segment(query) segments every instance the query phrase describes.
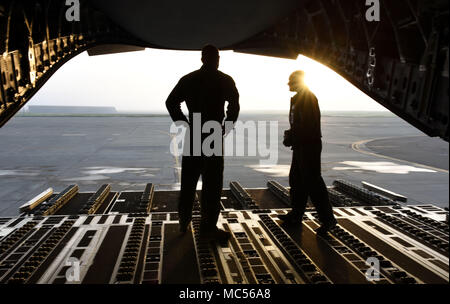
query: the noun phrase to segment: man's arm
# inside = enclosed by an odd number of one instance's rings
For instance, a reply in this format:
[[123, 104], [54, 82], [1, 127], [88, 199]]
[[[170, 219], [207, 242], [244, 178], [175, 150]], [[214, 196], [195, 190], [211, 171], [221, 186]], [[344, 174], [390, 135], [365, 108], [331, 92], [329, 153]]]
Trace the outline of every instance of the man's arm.
[[184, 121], [188, 123], [189, 123], [188, 119], [186, 117], [183, 113], [181, 109], [181, 104], [184, 100], [185, 98], [183, 90], [183, 83], [181, 79], [169, 95], [166, 101], [166, 107], [171, 117], [174, 122], [179, 121]]
[[232, 78], [230, 76], [229, 83], [227, 89], [227, 96], [226, 96], [228, 103], [225, 121], [230, 121], [234, 124], [237, 120], [239, 115], [240, 108], [239, 101], [239, 94], [234, 82]]
[[318, 101], [315, 95], [311, 93], [307, 98], [308, 98], [305, 109], [305, 121], [304, 119], [306, 131], [305, 133], [304, 131], [305, 139], [309, 141], [314, 140], [320, 138], [320, 130], [321, 126], [320, 125], [321, 116]]
[[300, 143], [306, 143], [315, 141], [320, 138], [320, 111], [317, 99], [313, 93], [309, 92], [305, 92], [298, 98], [302, 98], [298, 102], [295, 108], [294, 123], [292, 127], [294, 136], [293, 141]]

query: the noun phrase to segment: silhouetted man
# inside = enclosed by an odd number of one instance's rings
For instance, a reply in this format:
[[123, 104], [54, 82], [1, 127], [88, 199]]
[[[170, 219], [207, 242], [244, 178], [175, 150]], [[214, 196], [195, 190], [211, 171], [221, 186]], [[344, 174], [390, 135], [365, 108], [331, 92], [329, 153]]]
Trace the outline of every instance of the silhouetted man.
[[290, 126], [290, 130], [285, 131], [284, 145], [292, 148], [293, 154], [289, 177], [290, 191], [290, 195], [292, 207], [292, 211], [285, 215], [278, 216], [285, 224], [289, 225], [301, 223], [302, 218], [306, 208], [308, 196], [309, 196], [317, 211], [321, 225], [316, 231], [319, 235], [326, 235], [328, 231], [336, 225], [336, 221], [334, 217], [328, 195], [328, 191], [321, 175], [321, 152], [322, 148], [320, 118], [320, 111], [317, 98], [307, 87], [304, 82], [304, 71], [296, 71], [290, 75], [288, 84], [290, 91], [298, 93], [291, 100], [291, 104], [289, 116]]
[[[182, 160], [181, 187], [178, 208], [179, 215], [180, 231], [185, 233], [192, 218], [192, 211], [198, 179], [202, 175], [201, 214], [200, 238], [221, 241], [228, 239], [229, 233], [219, 229], [216, 226], [220, 210], [220, 201], [223, 184], [223, 172], [224, 166], [223, 151], [218, 155], [206, 156], [201, 148], [204, 140], [210, 133], [196, 134], [194, 118], [201, 115], [201, 127], [207, 121], [214, 121], [223, 126], [230, 125], [229, 122], [235, 123], [239, 113], [239, 95], [234, 82], [232, 78], [218, 70], [219, 62], [219, 51], [215, 46], [207, 45], [202, 50], [202, 59], [203, 65], [200, 69], [182, 77], [167, 99], [166, 104], [168, 110], [173, 121], [183, 121], [189, 123], [190, 141], [190, 151], [188, 156], [185, 149]], [[180, 104], [185, 101], [189, 112], [189, 119], [182, 113]], [[226, 117], [224, 111], [225, 101], [228, 102]], [[200, 136], [201, 143], [194, 141], [195, 136]], [[195, 151], [201, 150], [201, 154], [197, 155]], [[224, 133], [229, 131], [224, 129]], [[219, 140], [223, 140], [221, 135]]]

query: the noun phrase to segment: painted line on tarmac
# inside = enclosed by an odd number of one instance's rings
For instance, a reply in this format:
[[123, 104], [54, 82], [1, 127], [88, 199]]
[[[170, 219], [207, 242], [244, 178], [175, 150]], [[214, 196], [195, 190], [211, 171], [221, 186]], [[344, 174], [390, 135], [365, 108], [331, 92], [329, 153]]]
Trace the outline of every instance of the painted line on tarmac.
[[[372, 141], [379, 140], [398, 138], [399, 137], [386, 137], [384, 138], [377, 138], [366, 140], [364, 140], [352, 143], [352, 149], [363, 154], [374, 156], [391, 160], [395, 161], [404, 162], [410, 164], [427, 169], [449, 174], [449, 171], [444, 169], [434, 167], [405, 160], [392, 157], [368, 151], [362, 148], [361, 147], [361, 146], [365, 146], [365, 144]], [[366, 149], [368, 149], [367, 146]]]

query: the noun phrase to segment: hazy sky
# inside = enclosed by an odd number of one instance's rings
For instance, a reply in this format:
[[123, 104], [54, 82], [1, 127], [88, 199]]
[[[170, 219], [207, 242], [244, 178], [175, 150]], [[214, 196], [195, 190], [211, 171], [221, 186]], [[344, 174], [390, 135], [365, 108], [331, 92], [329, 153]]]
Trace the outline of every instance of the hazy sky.
[[[144, 51], [89, 57], [86, 52], [72, 59], [56, 72], [44, 86], [27, 105], [114, 106], [118, 111], [166, 113], [165, 100], [179, 78], [201, 66], [200, 51], [174, 51], [148, 49]], [[306, 71], [306, 80], [310, 88], [317, 96], [322, 111], [381, 111], [385, 109], [330, 69], [304, 56], [299, 56], [296, 60], [292, 60], [236, 53], [229, 51], [222, 51], [219, 69], [233, 77], [240, 93], [241, 111], [264, 110], [288, 110], [291, 94], [288, 90], [287, 84], [290, 73], [298, 68]]]

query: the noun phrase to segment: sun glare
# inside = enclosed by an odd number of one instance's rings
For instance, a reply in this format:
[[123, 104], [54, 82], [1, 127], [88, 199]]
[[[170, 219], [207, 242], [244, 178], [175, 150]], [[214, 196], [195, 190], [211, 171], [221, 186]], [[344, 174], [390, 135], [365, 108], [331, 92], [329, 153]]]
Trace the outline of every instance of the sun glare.
[[345, 80], [345, 79], [335, 72], [329, 68], [305, 56], [299, 55], [296, 61], [295, 65], [305, 72], [305, 83], [309, 88], [309, 89], [317, 94], [324, 96], [332, 96], [338, 92], [345, 90], [353, 86]]

